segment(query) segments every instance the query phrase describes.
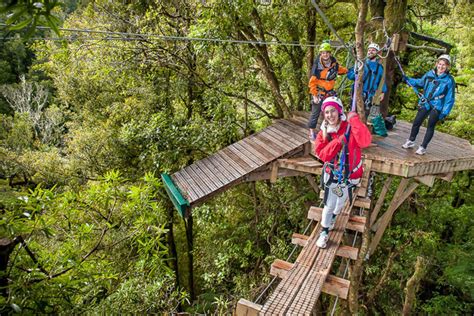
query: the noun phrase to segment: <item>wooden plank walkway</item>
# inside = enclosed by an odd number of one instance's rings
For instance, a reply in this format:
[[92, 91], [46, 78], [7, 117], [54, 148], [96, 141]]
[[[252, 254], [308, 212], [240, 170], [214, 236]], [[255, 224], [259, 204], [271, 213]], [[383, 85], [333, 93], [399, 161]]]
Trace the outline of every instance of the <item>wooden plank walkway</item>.
[[[320, 225], [317, 226], [306, 241], [302, 250], [294, 263], [264, 305], [260, 309], [260, 315], [310, 315], [323, 289], [323, 287], [330, 273], [332, 265], [341, 243], [344, 231], [349, 222], [352, 206], [348, 202], [337, 218], [334, 230], [330, 231], [328, 245], [325, 249], [320, 249], [315, 245], [321, 231]], [[310, 208], [310, 213], [315, 211]]]
[[[218, 193], [241, 182], [251, 174], [269, 168], [269, 164], [280, 158], [289, 158], [304, 151], [304, 146], [308, 146], [307, 129], [285, 120], [278, 120], [272, 125], [229, 146], [210, 156], [191, 164], [171, 175], [172, 179], [182, 194], [189, 202], [192, 207], [204, 201]], [[319, 164], [315, 159], [315, 165]]]

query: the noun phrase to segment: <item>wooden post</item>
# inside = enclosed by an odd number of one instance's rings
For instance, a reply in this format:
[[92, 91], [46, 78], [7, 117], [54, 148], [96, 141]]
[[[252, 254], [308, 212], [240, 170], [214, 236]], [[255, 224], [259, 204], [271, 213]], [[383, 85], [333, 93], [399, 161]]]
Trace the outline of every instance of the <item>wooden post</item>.
[[188, 264], [189, 275], [188, 276], [188, 285], [190, 293], [190, 297], [191, 301], [194, 301], [195, 297], [194, 284], [193, 261], [193, 219], [191, 210], [189, 210], [189, 212], [188, 216], [184, 221], [185, 225], [187, 242], [187, 246]]
[[379, 212], [383, 204], [385, 197], [392, 182], [393, 178], [389, 177], [385, 182], [380, 195], [378, 199], [371, 215], [370, 222], [370, 226], [371, 228], [377, 218]]
[[318, 185], [311, 174], [307, 174], [306, 177], [306, 178], [308, 181], [310, 185], [317, 194], [318, 194], [320, 190]]
[[276, 162], [273, 162], [271, 172], [270, 181], [271, 183], [275, 183], [277, 181], [279, 165], [278, 161], [274, 161]]
[[263, 306], [244, 299], [240, 299], [237, 304], [235, 315], [240, 316], [258, 316], [262, 307]]

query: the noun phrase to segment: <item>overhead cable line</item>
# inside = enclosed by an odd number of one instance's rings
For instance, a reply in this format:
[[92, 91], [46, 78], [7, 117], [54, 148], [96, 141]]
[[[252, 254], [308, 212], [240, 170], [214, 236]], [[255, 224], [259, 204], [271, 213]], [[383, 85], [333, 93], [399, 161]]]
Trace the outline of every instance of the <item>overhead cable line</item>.
[[[285, 46], [314, 47], [319, 46], [315, 44], [305, 44], [294, 42], [266, 41], [239, 40], [231, 39], [208, 38], [198, 37], [176, 36], [162, 35], [150, 33], [146, 33], [118, 32], [97, 30], [69, 28], [59, 28], [60, 31], [76, 33], [97, 34], [107, 35], [112, 37], [101, 39], [99, 40], [112, 40], [135, 41], [140, 41], [152, 39], [157, 39], [167, 41], [178, 41], [201, 42], [221, 43], [240, 44], [268, 45]], [[51, 27], [37, 26], [38, 29], [45, 30], [51, 30]], [[0, 26], [11, 26], [4, 23], [0, 23]], [[60, 40], [60, 38], [55, 38], [51, 40]], [[76, 40], [82, 40], [78, 36]]]

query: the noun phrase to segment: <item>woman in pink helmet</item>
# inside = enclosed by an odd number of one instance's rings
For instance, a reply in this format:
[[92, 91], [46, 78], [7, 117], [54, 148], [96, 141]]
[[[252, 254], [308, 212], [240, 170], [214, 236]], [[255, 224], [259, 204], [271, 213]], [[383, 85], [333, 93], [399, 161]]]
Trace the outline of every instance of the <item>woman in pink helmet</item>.
[[363, 172], [361, 157], [361, 149], [369, 146], [371, 142], [371, 134], [366, 125], [360, 121], [358, 114], [354, 112], [350, 112], [346, 117], [343, 111], [343, 106], [341, 100], [336, 97], [329, 97], [323, 101], [321, 110], [324, 116], [324, 120], [315, 142], [315, 153], [324, 163], [322, 179], [325, 187], [324, 206], [321, 223], [323, 229], [317, 241], [317, 247], [325, 248], [327, 244], [329, 231], [333, 228], [336, 216], [340, 213], [348, 197], [351, 197], [353, 187], [359, 183]]

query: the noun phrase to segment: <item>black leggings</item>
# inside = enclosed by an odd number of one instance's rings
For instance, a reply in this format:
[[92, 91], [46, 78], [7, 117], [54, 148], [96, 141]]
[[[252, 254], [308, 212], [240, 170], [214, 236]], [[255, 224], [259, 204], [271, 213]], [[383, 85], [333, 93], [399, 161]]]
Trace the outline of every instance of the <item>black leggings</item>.
[[429, 116], [427, 130], [422, 143], [421, 146], [426, 149], [434, 134], [434, 131], [436, 124], [439, 120], [439, 112], [435, 108], [428, 110], [423, 106], [421, 106], [414, 120], [409, 139], [409, 140], [414, 142], [419, 132], [420, 127], [427, 116]]

